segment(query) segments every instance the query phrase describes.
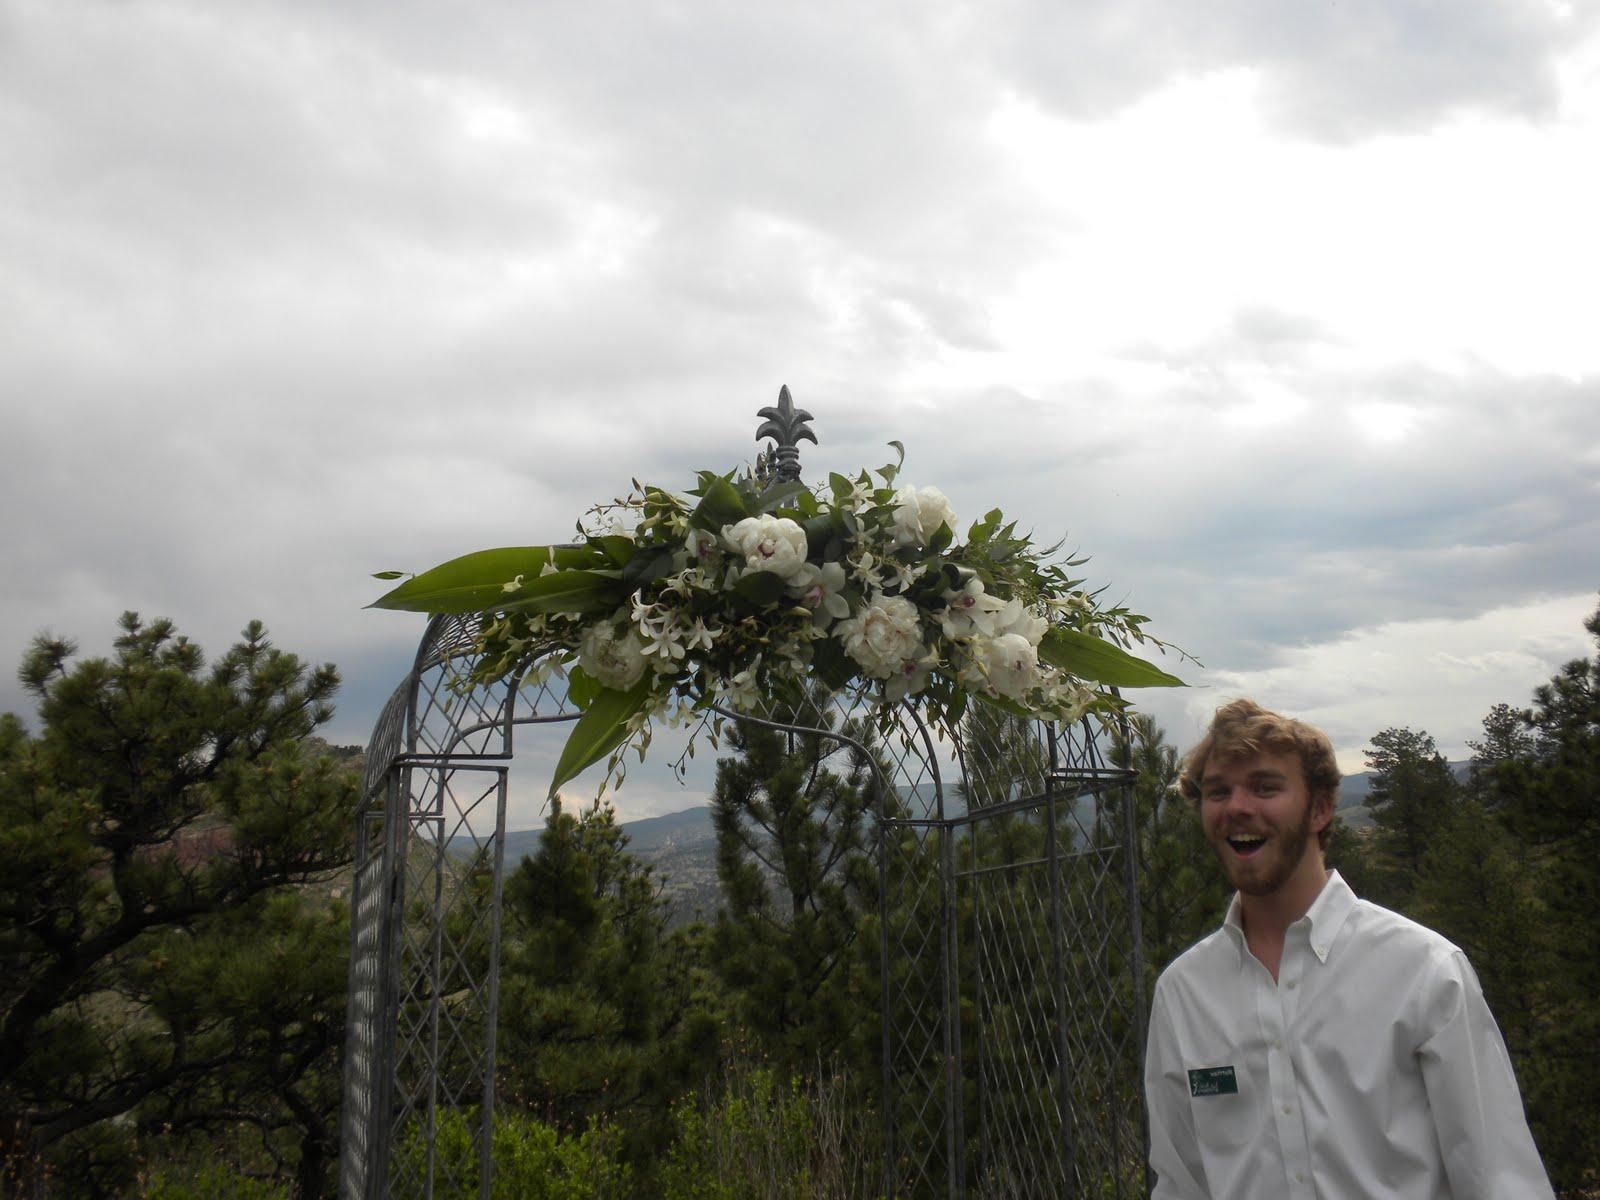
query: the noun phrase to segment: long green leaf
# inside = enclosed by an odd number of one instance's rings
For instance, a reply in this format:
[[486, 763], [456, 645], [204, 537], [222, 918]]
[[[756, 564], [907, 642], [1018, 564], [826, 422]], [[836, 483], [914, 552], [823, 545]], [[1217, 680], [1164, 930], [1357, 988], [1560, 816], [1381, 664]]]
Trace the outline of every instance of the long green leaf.
[[527, 579], [536, 578], [545, 564], [554, 561], [558, 567], [579, 568], [601, 565], [604, 560], [593, 549], [538, 546], [489, 549], [458, 557], [411, 578], [378, 599], [369, 607], [431, 613], [462, 613], [495, 610], [508, 596], [503, 585], [521, 574]]
[[628, 720], [648, 705], [652, 678], [648, 673], [627, 693], [605, 688], [601, 689], [575, 724], [563, 749], [549, 789], [552, 796], [560, 786], [606, 756], [622, 742], [626, 736]]
[[528, 580], [514, 592], [502, 594], [501, 602], [490, 606], [495, 611], [513, 612], [568, 613], [601, 612], [613, 609], [621, 603], [625, 589], [614, 573], [567, 569]]
[[1186, 686], [1182, 680], [1135, 656], [1106, 640], [1078, 630], [1053, 629], [1046, 632], [1038, 648], [1040, 659], [1079, 678], [1112, 686], [1129, 688]]
[[771, 513], [778, 508], [786, 505], [807, 490], [805, 485], [797, 480], [774, 484], [758, 496], [758, 509], [760, 513]]

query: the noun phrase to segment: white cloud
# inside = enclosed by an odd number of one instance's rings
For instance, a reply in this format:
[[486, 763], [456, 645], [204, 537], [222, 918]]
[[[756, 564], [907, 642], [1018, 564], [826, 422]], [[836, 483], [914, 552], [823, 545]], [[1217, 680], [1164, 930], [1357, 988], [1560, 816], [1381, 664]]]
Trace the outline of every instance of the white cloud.
[[1197, 736], [1216, 704], [1240, 694], [1307, 720], [1330, 733], [1345, 771], [1366, 770], [1362, 753], [1374, 733], [1395, 725], [1430, 732], [1441, 752], [1452, 761], [1471, 757], [1468, 742], [1481, 736], [1481, 720], [1497, 702], [1526, 706], [1535, 687], [1547, 681], [1566, 661], [1593, 656], [1595, 650], [1581, 624], [1596, 608], [1593, 593], [1556, 597], [1504, 606], [1467, 618], [1390, 622], [1354, 631], [1335, 640], [1288, 650], [1275, 665], [1257, 670], [1216, 670], [1202, 678], [1210, 693], [1184, 699], [1185, 725]]
[[[19, 1], [0, 9], [0, 257], [0, 499], [14, 516], [0, 614], [0, 658], [46, 625], [103, 652], [122, 608], [169, 616], [215, 654], [256, 614], [284, 647], [346, 667], [337, 738], [358, 741], [409, 663], [421, 621], [361, 609], [379, 591], [368, 571], [419, 568], [478, 546], [562, 540], [584, 508], [643, 477], [673, 486], [754, 455], [755, 412], [786, 382], [819, 420], [807, 470], [878, 465], [900, 437], [914, 481], [942, 486], [968, 519], [994, 506], [1095, 556], [1086, 571], [1219, 671], [1249, 674], [1386, 624], [1443, 621], [1465, 632], [1413, 669], [1503, 679], [1519, 650], [1469, 642], [1480, 614], [1591, 588], [1600, 469], [1600, 401], [1586, 287], [1600, 269], [1590, 212], [1600, 209], [1600, 44], [1580, 17], [1535, 0], [1462, 0], [1447, 20], [1419, 0], [1300, 7], [1246, 0], [1207, 9], [1166, 0], [984, 6], [486, 5], [244, 3]], [[29, 707], [15, 684], [0, 676], [0, 710]]]

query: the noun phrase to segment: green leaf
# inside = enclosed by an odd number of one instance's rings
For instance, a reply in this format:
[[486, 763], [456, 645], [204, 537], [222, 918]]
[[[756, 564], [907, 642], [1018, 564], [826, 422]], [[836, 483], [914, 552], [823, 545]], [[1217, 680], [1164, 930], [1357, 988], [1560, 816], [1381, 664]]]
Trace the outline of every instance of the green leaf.
[[781, 576], [769, 571], [754, 571], [746, 574], [739, 579], [731, 589], [734, 593], [757, 607], [762, 607], [775, 602], [784, 595], [785, 581]]
[[371, 577], [380, 580], [392, 580], [404, 577], [406, 573], [399, 570], [388, 570], [372, 573]]
[[892, 485], [903, 466], [905, 455], [904, 445], [896, 439], [886, 443], [897, 451], [897, 460], [895, 464], [883, 466], [877, 472], [887, 485]]
[[972, 691], [969, 695], [990, 706], [1004, 711], [1013, 716], [1029, 720], [1036, 719], [1036, 714], [1018, 702], [1008, 697], [997, 695], [991, 695], [982, 691]]
[[751, 515], [744, 498], [728, 479], [717, 477], [706, 483], [702, 497], [689, 519], [693, 527], [719, 532], [724, 525], [732, 524]]
[[654, 550], [641, 550], [629, 561], [622, 573], [621, 580], [624, 590], [630, 591], [644, 583], [651, 582], [671, 573], [674, 563], [674, 547], [661, 547]]
[[561, 567], [577, 568], [597, 565], [598, 554], [588, 547], [574, 548], [540, 546], [500, 548], [480, 551], [453, 559], [406, 581], [372, 603], [372, 608], [431, 613], [461, 613], [498, 610], [513, 594], [505, 592], [504, 585], [520, 575], [532, 581], [551, 560]]
[[976, 522], [970, 527], [968, 537], [969, 543], [979, 543], [987, 541], [998, 527], [1003, 517], [1002, 511], [997, 508], [989, 511], [980, 521]]
[[825, 546], [837, 527], [837, 514], [830, 512], [811, 517], [801, 523], [802, 529], [806, 536], [810, 556], [814, 556], [818, 548]]
[[626, 738], [628, 720], [648, 705], [653, 677], [649, 672], [629, 691], [625, 693], [602, 687], [574, 726], [562, 751], [549, 790], [552, 796], [560, 786], [606, 756]]
[[588, 544], [601, 552], [616, 567], [626, 567], [635, 554], [636, 544], [632, 538], [616, 534], [591, 536], [587, 540]]
[[798, 481], [788, 481], [781, 483], [775, 483], [759, 495], [757, 505], [758, 513], [771, 513], [808, 490], [804, 484]]
[[1038, 654], [1040, 659], [1081, 679], [1125, 688], [1186, 686], [1183, 681], [1148, 662], [1132, 655], [1109, 641], [1081, 631], [1056, 628], [1046, 632], [1039, 645]]
[[579, 570], [567, 570], [549, 574], [527, 581], [517, 592], [504, 595], [504, 603], [488, 606], [494, 611], [508, 612], [571, 613], [603, 612], [615, 609], [621, 602], [626, 590], [613, 573]]
[[850, 658], [836, 639], [829, 637], [812, 642], [812, 674], [829, 688], [836, 691], [844, 688], [859, 671], [858, 665]]
[[947, 705], [945, 715], [945, 721], [950, 728], [958, 727], [966, 711], [969, 697], [969, 693], [963, 689], [954, 692]]
[[574, 666], [567, 671], [568, 699], [572, 706], [580, 711], [586, 711], [603, 689], [602, 685], [591, 677], [580, 666]]

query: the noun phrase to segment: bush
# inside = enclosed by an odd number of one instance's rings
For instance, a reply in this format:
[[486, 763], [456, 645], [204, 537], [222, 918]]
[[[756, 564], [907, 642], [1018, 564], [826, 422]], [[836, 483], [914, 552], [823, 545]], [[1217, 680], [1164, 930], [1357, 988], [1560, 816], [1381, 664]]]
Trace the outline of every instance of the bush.
[[[577, 1135], [562, 1136], [557, 1130], [523, 1113], [496, 1113], [493, 1142], [494, 1171], [492, 1193], [495, 1200], [619, 1200], [628, 1195], [632, 1172], [618, 1159], [619, 1142], [611, 1129], [597, 1126]], [[475, 1135], [476, 1113], [449, 1109], [439, 1115], [435, 1146], [435, 1200], [478, 1200], [479, 1153]], [[418, 1130], [395, 1148], [396, 1171], [420, 1174], [425, 1168], [426, 1146]]]
[[735, 1069], [724, 1091], [697, 1104], [684, 1102], [675, 1111], [675, 1138], [658, 1175], [662, 1200], [842, 1200], [879, 1195], [881, 1187], [873, 1117], [850, 1101], [844, 1079], [835, 1073], [810, 1082], [797, 1077], [782, 1083], [770, 1068]]
[[140, 1193], [141, 1200], [288, 1200], [289, 1193], [284, 1187], [240, 1174], [235, 1168], [225, 1164], [190, 1171], [166, 1170], [159, 1172], [146, 1181]]

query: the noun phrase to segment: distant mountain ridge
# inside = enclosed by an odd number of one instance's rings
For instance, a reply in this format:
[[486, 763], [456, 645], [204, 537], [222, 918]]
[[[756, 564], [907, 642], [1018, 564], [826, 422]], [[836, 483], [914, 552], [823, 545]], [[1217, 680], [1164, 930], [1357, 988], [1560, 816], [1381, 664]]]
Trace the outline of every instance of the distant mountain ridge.
[[[1355, 829], [1370, 828], [1374, 823], [1368, 803], [1371, 795], [1374, 772], [1367, 771], [1345, 776], [1341, 781], [1336, 813], [1341, 822]], [[1470, 777], [1471, 761], [1460, 761], [1447, 764], [1458, 781], [1464, 782]]]
[[[716, 871], [716, 837], [708, 804], [620, 823], [620, 829], [628, 838], [628, 850], [654, 868], [671, 910], [670, 922], [675, 925], [713, 917], [721, 899]], [[1354, 828], [1370, 827], [1373, 823], [1367, 804], [1372, 791], [1373, 772], [1361, 772], [1345, 776], [1341, 782], [1338, 805], [1339, 820]], [[543, 828], [507, 832], [505, 844], [506, 869], [514, 869], [524, 856], [536, 854]], [[1466, 780], [1471, 762], [1451, 762], [1451, 769], [1458, 779]], [[957, 797], [951, 796], [950, 812], [965, 808]]]

